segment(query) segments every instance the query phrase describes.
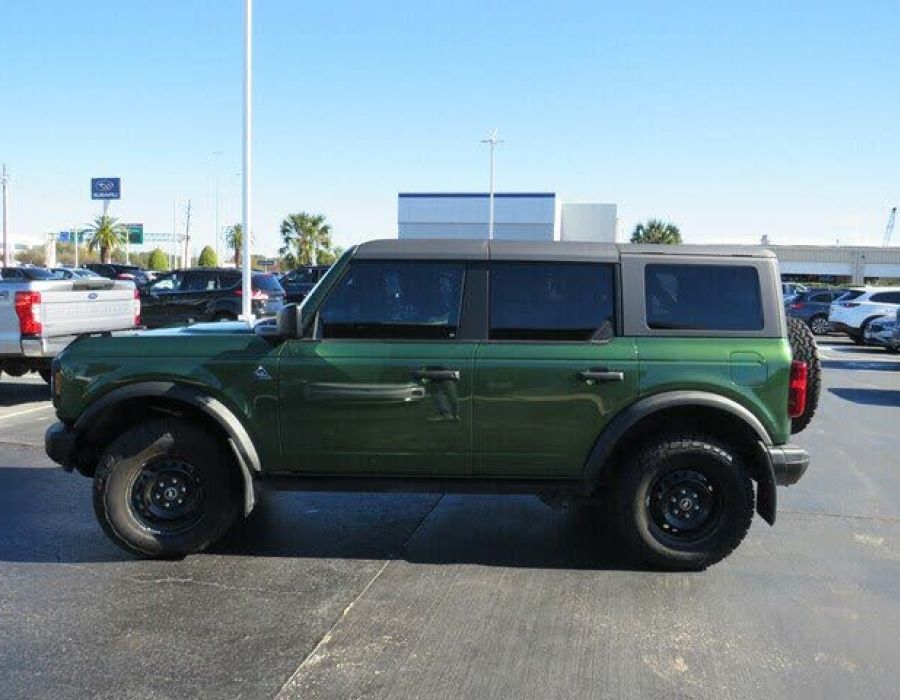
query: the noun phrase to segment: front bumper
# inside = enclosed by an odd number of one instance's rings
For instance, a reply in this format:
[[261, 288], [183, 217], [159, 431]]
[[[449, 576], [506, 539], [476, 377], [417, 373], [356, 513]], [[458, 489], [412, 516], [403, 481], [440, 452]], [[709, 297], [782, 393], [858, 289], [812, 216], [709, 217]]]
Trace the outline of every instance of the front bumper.
[[829, 320], [832, 331], [840, 333], [850, 334], [854, 333], [858, 333], [858, 329], [850, 327], [845, 323], [839, 321], [835, 321]]
[[796, 445], [781, 445], [779, 446], [767, 446], [767, 451], [772, 464], [776, 484], [782, 486], [791, 485], [797, 483], [807, 470], [810, 462], [810, 456], [806, 450]]
[[68, 471], [72, 471], [74, 464], [72, 459], [74, 451], [76, 436], [75, 430], [67, 424], [60, 422], [56, 422], [48, 428], [45, 434], [45, 450], [48, 457]]

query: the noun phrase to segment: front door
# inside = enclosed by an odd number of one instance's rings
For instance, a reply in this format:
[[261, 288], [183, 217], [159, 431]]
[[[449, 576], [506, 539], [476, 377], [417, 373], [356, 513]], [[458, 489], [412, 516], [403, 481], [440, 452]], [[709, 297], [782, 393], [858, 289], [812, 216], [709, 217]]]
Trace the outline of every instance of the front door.
[[466, 265], [456, 261], [352, 261], [319, 309], [312, 338], [289, 341], [282, 353], [279, 368], [279, 397], [282, 408], [281, 432], [287, 469], [310, 474], [447, 477], [468, 475], [471, 471], [471, 429], [475, 342], [459, 339], [460, 311]]
[[578, 478], [597, 437], [613, 415], [635, 399], [638, 389], [637, 362], [633, 340], [616, 335], [616, 266], [612, 263], [497, 262], [491, 262], [490, 277], [489, 341], [479, 347], [476, 358], [474, 433], [474, 473], [479, 477]]

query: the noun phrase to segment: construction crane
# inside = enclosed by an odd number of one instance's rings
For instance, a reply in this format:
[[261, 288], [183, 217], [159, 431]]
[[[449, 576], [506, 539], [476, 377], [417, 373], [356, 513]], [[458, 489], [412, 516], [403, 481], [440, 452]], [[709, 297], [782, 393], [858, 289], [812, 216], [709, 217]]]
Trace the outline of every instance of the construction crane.
[[885, 247], [889, 246], [895, 225], [897, 211], [897, 207], [893, 207], [891, 210], [886, 227], [883, 240], [882, 246]]

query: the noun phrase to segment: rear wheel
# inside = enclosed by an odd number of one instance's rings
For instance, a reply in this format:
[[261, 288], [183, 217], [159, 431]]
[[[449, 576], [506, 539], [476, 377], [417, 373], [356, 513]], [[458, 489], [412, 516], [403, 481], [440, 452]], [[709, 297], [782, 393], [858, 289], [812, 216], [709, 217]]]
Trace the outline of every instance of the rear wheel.
[[819, 336], [826, 335], [830, 329], [830, 325], [826, 316], [816, 316], [809, 320], [809, 326], [813, 334]]
[[821, 387], [821, 364], [816, 343], [811, 331], [808, 326], [798, 319], [794, 318], [788, 318], [788, 337], [794, 360], [805, 362], [808, 368], [806, 405], [803, 414], [792, 419], [791, 432], [796, 433], [801, 431], [809, 424], [817, 409]]
[[728, 446], [708, 436], [664, 436], [640, 452], [627, 464], [615, 487], [614, 498], [615, 519], [628, 550], [645, 563], [657, 568], [671, 570], [696, 570], [705, 568], [725, 558], [740, 544], [750, 526], [754, 507], [753, 485], [735, 454]]
[[114, 440], [101, 458], [94, 477], [94, 509], [100, 524], [113, 542], [127, 551], [149, 557], [173, 557], [201, 551], [219, 539], [233, 523], [240, 511], [240, 482], [223, 442], [201, 427], [184, 420], [165, 418], [149, 420], [130, 429]]

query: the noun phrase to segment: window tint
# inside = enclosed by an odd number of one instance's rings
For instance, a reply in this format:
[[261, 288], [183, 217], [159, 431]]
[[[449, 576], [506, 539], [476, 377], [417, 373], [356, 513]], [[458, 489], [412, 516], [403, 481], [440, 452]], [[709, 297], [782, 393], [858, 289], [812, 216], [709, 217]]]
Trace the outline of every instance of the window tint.
[[871, 302], [888, 303], [900, 303], [900, 292], [882, 292], [873, 294], [870, 298]]
[[750, 266], [736, 266], [649, 264], [645, 270], [647, 326], [652, 329], [742, 331], [762, 330], [764, 324], [757, 270]]
[[836, 301], [849, 301], [855, 299], [863, 294], [863, 290], [850, 290], [837, 297]]
[[823, 303], [829, 303], [832, 299], [832, 295], [829, 293], [816, 293], [808, 296], [808, 301], [812, 302]]
[[607, 338], [614, 334], [615, 303], [613, 265], [592, 263], [492, 263], [490, 271], [490, 338], [497, 340], [586, 341]]
[[331, 338], [453, 339], [457, 335], [465, 264], [450, 262], [402, 261], [356, 261], [351, 264], [335, 290], [330, 295], [320, 311], [321, 337]]
[[275, 274], [267, 273], [265, 274], [256, 274], [252, 276], [252, 285], [254, 289], [258, 289], [266, 292], [277, 293], [284, 292]]
[[216, 274], [213, 272], [191, 272], [185, 274], [179, 291], [186, 292], [197, 292], [210, 291], [216, 289]]
[[182, 277], [180, 273], [172, 273], [159, 279], [149, 287], [152, 293], [179, 291], [181, 285]]

